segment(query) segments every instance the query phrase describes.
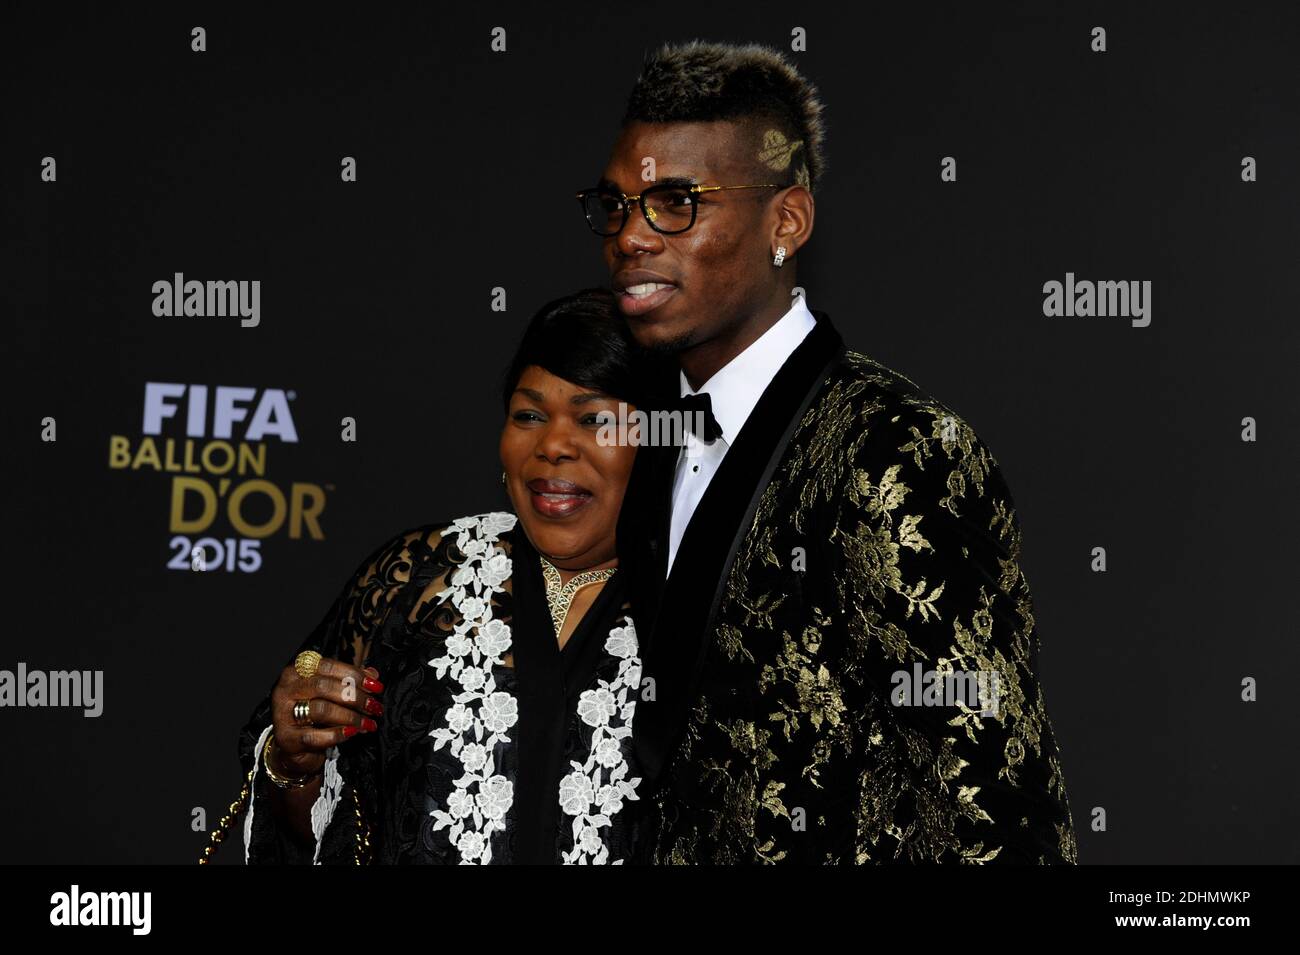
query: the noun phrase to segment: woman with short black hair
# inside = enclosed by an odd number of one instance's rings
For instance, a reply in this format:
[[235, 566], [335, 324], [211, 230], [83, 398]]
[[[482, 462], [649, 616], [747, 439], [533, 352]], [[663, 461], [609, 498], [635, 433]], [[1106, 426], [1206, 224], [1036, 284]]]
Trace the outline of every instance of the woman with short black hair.
[[639, 780], [630, 734], [642, 677], [637, 636], [615, 550], [616, 523], [636, 448], [597, 438], [602, 424], [644, 401], [654, 385], [653, 365], [639, 352], [608, 290], [590, 289], [546, 304], [533, 318], [505, 375], [500, 456], [512, 509], [423, 524], [391, 537], [365, 559], [242, 730], [240, 748], [251, 804], [243, 828], [248, 863], [387, 863], [391, 864], [622, 863], [636, 851]]

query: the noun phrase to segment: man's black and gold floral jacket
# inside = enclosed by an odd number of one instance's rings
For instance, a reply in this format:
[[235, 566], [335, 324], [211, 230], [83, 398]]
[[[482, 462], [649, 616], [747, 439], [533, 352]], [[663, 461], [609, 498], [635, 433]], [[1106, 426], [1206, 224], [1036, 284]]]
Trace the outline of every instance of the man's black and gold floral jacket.
[[[1021, 536], [1011, 496], [992, 454], [967, 423], [903, 376], [844, 346], [825, 313], [814, 311], [818, 324], [777, 374], [724, 457], [680, 544], [670, 577], [664, 581], [673, 472], [679, 449], [641, 447], [620, 520], [619, 547], [642, 626], [646, 673], [633, 736], [648, 777], [653, 832], [646, 861], [658, 863], [1075, 863], [1076, 843], [1058, 750], [1036, 672], [1038, 644], [1029, 589], [1019, 565]], [[973, 700], [945, 672], [966, 676], [985, 693]], [[923, 687], [954, 688], [956, 696], [906, 693]]]

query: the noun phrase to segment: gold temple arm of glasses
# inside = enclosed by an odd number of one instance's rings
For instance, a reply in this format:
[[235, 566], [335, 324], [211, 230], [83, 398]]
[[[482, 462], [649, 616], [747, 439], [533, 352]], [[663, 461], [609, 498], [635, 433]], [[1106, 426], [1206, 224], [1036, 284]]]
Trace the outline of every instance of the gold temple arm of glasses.
[[[761, 188], [769, 187], [782, 188], [781, 184], [767, 184], [759, 184], [724, 186], [691, 186], [689, 192], [700, 193], [712, 191], [736, 189]], [[640, 194], [635, 195], [623, 195], [624, 201], [633, 202], [640, 200]], [[575, 198], [582, 198], [589, 190], [583, 190], [575, 193]]]
[[715, 186], [692, 186], [690, 191], [699, 193], [711, 191], [735, 189], [774, 187], [780, 188], [781, 184], [755, 184], [751, 185]]

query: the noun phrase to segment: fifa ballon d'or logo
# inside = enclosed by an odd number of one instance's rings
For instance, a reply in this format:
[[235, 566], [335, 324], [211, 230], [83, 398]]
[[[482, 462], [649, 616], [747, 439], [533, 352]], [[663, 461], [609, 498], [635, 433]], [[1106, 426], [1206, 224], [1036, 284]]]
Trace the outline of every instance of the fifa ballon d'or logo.
[[[325, 538], [321, 523], [330, 486], [296, 480], [285, 486], [267, 478], [268, 450], [274, 443], [298, 444], [290, 403], [296, 394], [284, 390], [146, 382], [142, 433], [138, 441], [121, 434], [109, 436], [109, 468], [117, 470], [171, 473], [168, 519], [175, 554], [168, 567], [185, 570], [254, 572], [260, 565], [259, 541], [281, 532], [296, 540], [306, 534], [317, 541]], [[190, 539], [189, 535], [208, 533], [223, 519], [235, 537]]]

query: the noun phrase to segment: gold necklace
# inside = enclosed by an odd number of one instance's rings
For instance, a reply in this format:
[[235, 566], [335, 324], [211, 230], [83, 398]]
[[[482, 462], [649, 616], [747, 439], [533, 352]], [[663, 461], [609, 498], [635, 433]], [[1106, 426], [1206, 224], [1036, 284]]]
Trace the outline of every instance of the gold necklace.
[[606, 581], [616, 572], [617, 568], [609, 568], [582, 572], [572, 577], [567, 583], [562, 585], [560, 571], [544, 557], [539, 554], [546, 590], [546, 597], [557, 640], [562, 632], [572, 602], [578, 590], [591, 584]]

